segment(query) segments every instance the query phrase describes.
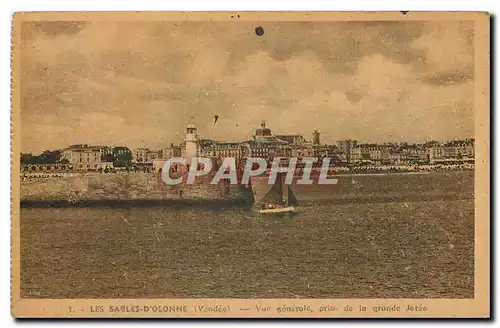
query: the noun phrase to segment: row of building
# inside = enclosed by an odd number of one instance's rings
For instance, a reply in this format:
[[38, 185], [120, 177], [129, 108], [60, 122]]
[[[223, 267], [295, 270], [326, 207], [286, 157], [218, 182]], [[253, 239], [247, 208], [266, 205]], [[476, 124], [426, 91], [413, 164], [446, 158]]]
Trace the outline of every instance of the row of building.
[[186, 138], [182, 148], [183, 156], [190, 157], [194, 156], [211, 157], [233, 157], [237, 158], [256, 157], [270, 159], [274, 157], [316, 157], [320, 158], [329, 157], [332, 164], [348, 166], [353, 165], [386, 165], [449, 164], [474, 163], [474, 139], [458, 140], [442, 143], [434, 141], [419, 144], [397, 143], [371, 144], [366, 143], [362, 144], [355, 140], [345, 140], [337, 141], [335, 145], [321, 144], [319, 131], [313, 131], [312, 142], [308, 141], [301, 135], [274, 135], [270, 129], [262, 122], [261, 127], [255, 131], [252, 140], [237, 142], [219, 142], [203, 139], [199, 140], [194, 126], [189, 126], [186, 131]]
[[454, 164], [469, 163], [473, 164], [475, 155], [474, 146], [474, 139], [467, 139], [441, 143], [434, 141], [418, 144], [396, 143], [374, 144], [360, 144], [355, 140], [345, 140], [337, 142], [337, 147], [340, 154], [340, 162], [344, 164], [352, 164], [356, 165], [363, 164], [386, 165], [438, 164]]
[[[238, 142], [221, 142], [213, 140], [199, 138], [196, 127], [192, 125], [187, 126], [184, 141], [177, 145], [172, 144], [168, 147], [161, 149], [137, 148], [133, 149], [123, 146], [116, 147], [100, 146], [91, 146], [83, 144], [69, 146], [61, 151], [58, 165], [64, 165], [71, 170], [97, 171], [112, 167], [140, 167], [149, 166], [159, 169], [166, 159], [173, 157], [233, 157], [237, 159], [252, 157], [257, 157], [269, 160], [275, 157], [316, 157], [320, 158], [327, 157], [331, 158], [331, 164], [340, 166], [373, 165], [443, 164], [474, 163], [474, 140], [470, 139], [445, 143], [431, 142], [420, 144], [394, 143], [378, 144], [361, 144], [354, 140], [345, 140], [339, 141], [334, 145], [321, 144], [319, 131], [314, 131], [310, 142], [300, 134], [284, 135], [274, 135], [263, 121], [261, 127], [255, 130], [252, 139]], [[27, 165], [26, 170], [32, 170]]]

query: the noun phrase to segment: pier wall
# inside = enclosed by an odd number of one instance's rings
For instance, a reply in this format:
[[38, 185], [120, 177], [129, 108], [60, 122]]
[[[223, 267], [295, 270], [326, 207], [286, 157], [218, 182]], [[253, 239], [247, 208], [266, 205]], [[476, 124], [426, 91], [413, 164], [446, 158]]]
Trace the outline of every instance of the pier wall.
[[21, 182], [20, 199], [24, 201], [62, 202], [99, 201], [132, 201], [136, 200], [151, 201], [190, 199], [197, 200], [233, 200], [241, 202], [252, 202], [252, 189], [237, 185], [210, 184], [208, 180], [200, 180], [191, 185], [184, 184], [174, 185], [167, 185], [163, 183], [157, 173], [123, 173], [115, 174], [84, 173], [61, 177], [38, 178]]

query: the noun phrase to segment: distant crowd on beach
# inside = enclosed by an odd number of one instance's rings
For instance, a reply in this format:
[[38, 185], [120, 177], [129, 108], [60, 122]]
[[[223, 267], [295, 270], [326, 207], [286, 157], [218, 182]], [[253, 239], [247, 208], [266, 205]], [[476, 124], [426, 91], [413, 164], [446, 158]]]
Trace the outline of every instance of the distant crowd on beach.
[[58, 172], [56, 173], [22, 173], [20, 177], [22, 182], [23, 181], [30, 181], [44, 179], [63, 178], [73, 176], [75, 175], [75, 173], [63, 172]]
[[361, 166], [339, 167], [331, 167], [328, 173], [337, 174], [347, 173], [352, 174], [375, 173], [395, 173], [418, 172], [427, 172], [450, 171], [455, 171], [474, 170], [474, 164], [464, 163], [466, 164], [453, 164], [449, 165], [441, 164], [424, 164], [402, 165], [395, 166], [393, 165], [369, 166]]
[[[387, 174], [396, 173], [441, 172], [460, 171], [474, 171], [474, 164], [455, 164], [449, 165], [439, 164], [429, 165], [431, 164], [421, 165], [413, 164], [415, 165], [409, 165], [387, 166], [382, 165], [378, 166], [333, 166], [328, 169], [328, 175], [355, 174], [366, 174], [383, 173]], [[63, 178], [83, 174], [88, 174], [88, 172], [21, 172], [21, 181], [31, 181], [43, 179]], [[132, 167], [128, 168], [106, 168], [93, 173], [106, 174], [129, 174], [158, 173], [152, 168], [137, 168]], [[294, 171], [296, 175], [300, 175], [304, 172], [302, 168], [298, 168]], [[319, 167], [312, 171], [319, 171]]]
[[[457, 171], [474, 171], [474, 164], [461, 164], [445, 165], [441, 164], [429, 165], [421, 165], [415, 164], [413, 165], [405, 165], [391, 166], [387, 165], [373, 166], [333, 166], [328, 169], [328, 176], [341, 175], [349, 175], [353, 174], [357, 175], [368, 174], [381, 174], [414, 173], [446, 172]], [[304, 173], [304, 168], [297, 168], [295, 171], [295, 176], [300, 176]], [[312, 168], [312, 174], [319, 174], [321, 169], [319, 168]]]
[[110, 174], [133, 173], [150, 173], [155, 172], [151, 169], [145, 170], [136, 170], [130, 169], [130, 170], [110, 168], [109, 171], [105, 169], [91, 172], [34, 172], [22, 172], [20, 176], [21, 181], [33, 181], [35, 180], [46, 179], [63, 178], [85, 174]]

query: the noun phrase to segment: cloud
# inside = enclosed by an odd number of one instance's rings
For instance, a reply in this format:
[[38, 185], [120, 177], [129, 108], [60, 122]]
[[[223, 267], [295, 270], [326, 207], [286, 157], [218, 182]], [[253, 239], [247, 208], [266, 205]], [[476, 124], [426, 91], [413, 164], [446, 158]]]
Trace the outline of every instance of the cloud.
[[400, 64], [388, 59], [381, 55], [377, 54], [375, 55], [363, 57], [359, 62], [354, 80], [357, 88], [363, 94], [373, 99], [379, 98], [383, 99], [397, 96], [403, 89], [403, 87], [414, 82], [414, 76], [409, 65]]
[[[251, 137], [252, 131], [264, 118], [275, 133], [303, 133], [308, 139], [314, 129], [319, 129], [325, 142], [346, 138], [356, 138], [363, 141], [418, 140], [468, 137], [473, 135], [473, 58], [471, 25], [465, 22], [296, 22], [276, 23], [260, 22], [266, 31], [262, 37], [255, 36], [253, 22], [105, 22], [30, 23], [23, 25], [21, 84], [22, 150], [36, 152], [49, 148], [62, 148], [71, 143], [122, 144], [131, 147], [148, 147], [159, 148], [182, 140], [185, 126], [191, 122], [198, 126], [201, 137], [222, 140], [244, 140]], [[214, 115], [221, 117], [213, 126]]]
[[410, 46], [415, 49], [422, 49], [425, 53], [425, 82], [432, 84], [437, 84], [461, 83], [472, 79], [474, 74], [473, 65], [473, 22], [450, 21], [427, 23], [422, 36], [412, 42]]

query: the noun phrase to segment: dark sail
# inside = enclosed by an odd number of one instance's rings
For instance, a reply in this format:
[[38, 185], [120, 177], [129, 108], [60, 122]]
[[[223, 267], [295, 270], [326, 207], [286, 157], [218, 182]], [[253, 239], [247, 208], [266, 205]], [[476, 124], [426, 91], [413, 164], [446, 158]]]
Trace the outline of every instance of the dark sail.
[[295, 206], [293, 205], [298, 205], [298, 202], [292, 190], [291, 185], [289, 185], [287, 186], [288, 190], [288, 205]]
[[251, 181], [249, 178], [248, 185], [245, 187], [248, 188], [249, 192], [249, 200], [252, 204], [253, 203], [255, 202], [255, 198], [254, 193], [252, 187]]
[[278, 173], [276, 180], [274, 184], [269, 191], [262, 199], [261, 201], [264, 202], [278, 204], [282, 202], [283, 198], [282, 178], [282, 174]]

